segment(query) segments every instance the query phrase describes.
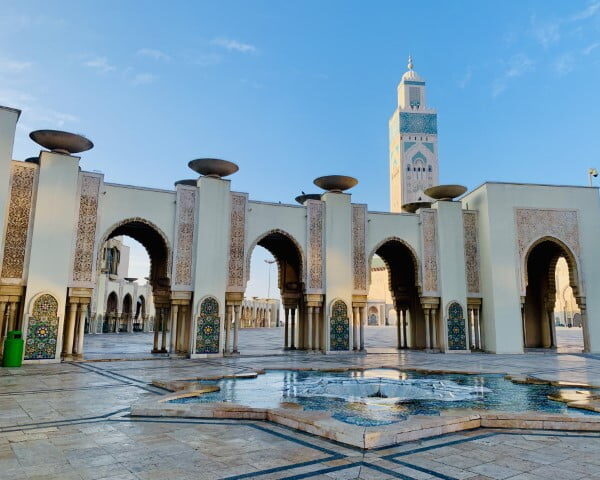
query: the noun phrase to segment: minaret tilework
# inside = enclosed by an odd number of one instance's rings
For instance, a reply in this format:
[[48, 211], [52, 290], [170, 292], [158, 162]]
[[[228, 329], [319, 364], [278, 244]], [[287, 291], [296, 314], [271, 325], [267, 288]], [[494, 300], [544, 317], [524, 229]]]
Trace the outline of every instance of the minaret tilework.
[[408, 70], [403, 76], [398, 86], [398, 106], [389, 121], [390, 196], [390, 208], [392, 212], [401, 212], [404, 204], [421, 201], [428, 201], [429, 197], [425, 196], [422, 190], [438, 184], [437, 117], [436, 111], [427, 107], [425, 93], [425, 81], [413, 69], [412, 57], [409, 57]]

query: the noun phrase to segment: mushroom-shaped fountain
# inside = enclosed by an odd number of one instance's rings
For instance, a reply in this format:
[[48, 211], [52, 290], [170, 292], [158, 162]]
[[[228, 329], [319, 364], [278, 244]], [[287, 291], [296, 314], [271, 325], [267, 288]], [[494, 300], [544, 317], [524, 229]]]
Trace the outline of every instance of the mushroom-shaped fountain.
[[339, 175], [330, 175], [316, 178], [313, 183], [319, 187], [329, 192], [340, 193], [353, 187], [358, 184], [358, 180], [354, 177]]
[[238, 171], [239, 167], [235, 163], [221, 159], [211, 158], [201, 158], [190, 161], [188, 165], [190, 168], [201, 175], [216, 178], [220, 178], [228, 176]]
[[431, 202], [419, 201], [415, 202], [407, 203], [403, 205], [402, 204], [402, 209], [404, 212], [413, 213], [422, 208], [430, 208], [431, 206]]
[[467, 191], [467, 188], [461, 185], [437, 185], [424, 190], [424, 194], [436, 200], [445, 201], [451, 201], [456, 198], [463, 194]]
[[24, 161], [30, 163], [34, 163], [39, 164], [39, 156], [33, 156], [25, 159]]
[[175, 186], [180, 185], [193, 186], [197, 186], [197, 179], [181, 179], [183, 180], [179, 180], [174, 183]]
[[94, 146], [92, 142], [84, 136], [63, 131], [53, 130], [37, 130], [30, 133], [30, 138], [39, 145], [52, 151], [52, 152], [70, 155], [89, 150]]
[[295, 201], [300, 204], [303, 205], [308, 200], [320, 200], [321, 196], [321, 194], [307, 194], [303, 192], [302, 193], [302, 194], [296, 197], [295, 196]]
[[125, 277], [125, 280], [130, 283], [131, 283], [137, 280], [137, 277]]

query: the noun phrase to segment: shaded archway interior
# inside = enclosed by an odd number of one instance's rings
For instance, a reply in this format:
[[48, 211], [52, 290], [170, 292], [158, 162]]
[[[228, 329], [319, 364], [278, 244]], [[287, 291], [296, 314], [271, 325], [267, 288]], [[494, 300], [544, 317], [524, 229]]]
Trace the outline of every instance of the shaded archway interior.
[[287, 297], [299, 297], [302, 292], [303, 286], [301, 281], [302, 275], [302, 257], [297, 247], [291, 239], [283, 233], [275, 232], [268, 234], [256, 243], [270, 252], [276, 260], [278, 267], [278, 284], [283, 300]]
[[525, 348], [552, 348], [557, 347], [556, 332], [554, 317], [554, 312], [556, 301], [556, 282], [555, 278], [557, 261], [562, 257], [566, 260], [569, 270], [569, 281], [576, 299], [578, 294], [576, 264], [570, 252], [557, 242], [550, 240], [544, 240], [533, 246], [527, 256], [526, 265], [526, 275], [527, 283], [523, 308], [523, 331]]

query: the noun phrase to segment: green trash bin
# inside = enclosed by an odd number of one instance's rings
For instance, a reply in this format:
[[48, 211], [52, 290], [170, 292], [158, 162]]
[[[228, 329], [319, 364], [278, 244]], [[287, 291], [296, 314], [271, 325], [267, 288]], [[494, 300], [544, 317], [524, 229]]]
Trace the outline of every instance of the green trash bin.
[[21, 331], [8, 331], [4, 344], [4, 352], [2, 364], [3, 367], [19, 367], [22, 365], [24, 342]]

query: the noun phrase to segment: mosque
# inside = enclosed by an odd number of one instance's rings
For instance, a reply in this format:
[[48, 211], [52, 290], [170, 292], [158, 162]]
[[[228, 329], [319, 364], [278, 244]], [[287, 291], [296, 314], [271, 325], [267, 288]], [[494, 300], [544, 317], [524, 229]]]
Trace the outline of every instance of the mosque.
[[[176, 182], [173, 191], [105, 182], [104, 174], [80, 169], [80, 155], [94, 146], [86, 137], [53, 130], [36, 130], [29, 137], [43, 148], [37, 157], [18, 162], [11, 157], [20, 110], [0, 106], [0, 335], [19, 328], [25, 336], [25, 363], [55, 362], [83, 357], [85, 331], [154, 330], [154, 352], [178, 352], [194, 359], [238, 353], [238, 330], [247, 320], [248, 300], [244, 299], [254, 248], [259, 244], [276, 259], [283, 315], [264, 301], [261, 324], [283, 324], [285, 348], [334, 354], [365, 351], [365, 325], [386, 323], [394, 325], [398, 348], [445, 352], [521, 353], [526, 349], [552, 349], [556, 347], [555, 312], [558, 305], [569, 304], [583, 327], [584, 351], [600, 353], [600, 255], [594, 247], [600, 235], [600, 204], [596, 187], [487, 182], [468, 192], [459, 185], [439, 185], [437, 114], [426, 103], [426, 83], [410, 63], [398, 86], [398, 105], [389, 122], [391, 212], [370, 211], [365, 203], [355, 203], [350, 192], [359, 180], [341, 175], [318, 176], [313, 183], [324, 192], [298, 196], [298, 205], [253, 201], [248, 193], [233, 190], [237, 164], [219, 159], [196, 159], [188, 163], [198, 178]], [[118, 251], [122, 236], [134, 238], [146, 248], [151, 264], [146, 288], [135, 284], [118, 265]], [[106, 311], [112, 287], [122, 293], [109, 316]], [[123, 299], [130, 297], [123, 317]]]

